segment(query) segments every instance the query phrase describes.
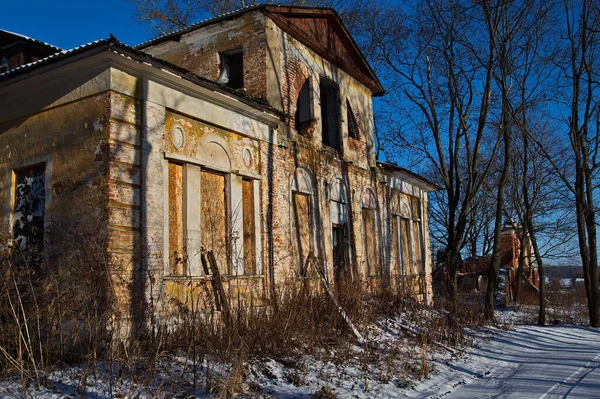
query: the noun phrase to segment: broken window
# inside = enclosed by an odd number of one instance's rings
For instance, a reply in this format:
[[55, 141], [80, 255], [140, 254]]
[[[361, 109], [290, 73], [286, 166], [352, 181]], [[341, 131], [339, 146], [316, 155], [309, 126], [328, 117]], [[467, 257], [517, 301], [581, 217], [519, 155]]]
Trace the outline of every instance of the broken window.
[[340, 284], [344, 274], [347, 261], [346, 258], [346, 248], [345, 229], [345, 225], [333, 224], [332, 227], [332, 236], [333, 258], [334, 271], [335, 275], [335, 280], [337, 284]]
[[369, 188], [363, 193], [362, 204], [363, 243], [364, 253], [366, 260], [368, 276], [379, 276], [381, 273], [381, 268], [378, 259], [378, 249], [376, 221], [376, 198], [373, 192]]
[[348, 219], [348, 210], [349, 198], [347, 185], [344, 179], [340, 177], [335, 177], [330, 184], [330, 217], [332, 225], [332, 246], [334, 273], [336, 281], [339, 284], [342, 277], [346, 272], [350, 273], [350, 270], [346, 270], [347, 264], [348, 244], [345, 238]]
[[320, 97], [321, 115], [322, 143], [337, 150], [341, 150], [341, 143], [339, 127], [340, 117], [340, 107], [339, 90], [336, 84], [325, 78], [320, 78]]
[[45, 197], [45, 165], [42, 165], [16, 171], [14, 173], [15, 188], [14, 197], [13, 222], [13, 246], [18, 249], [36, 249], [41, 250], [43, 245], [44, 235]]
[[243, 179], [242, 184], [243, 220], [243, 237], [244, 259], [244, 273], [248, 275], [252, 275], [256, 274], [256, 246], [255, 213], [254, 192], [253, 181], [248, 179]]
[[221, 73], [218, 82], [223, 83], [230, 87], [230, 88], [237, 89], [243, 88], [244, 84], [243, 49], [221, 54]]
[[356, 117], [349, 102], [348, 99], [346, 103], [347, 115], [348, 137], [354, 139], [358, 139], [359, 137], [358, 125], [356, 119]]
[[295, 120], [295, 124], [296, 130], [299, 130], [308, 127], [312, 118], [311, 110], [310, 93], [310, 80], [306, 79], [300, 90], [297, 100], [296, 107]]
[[169, 239], [169, 270], [171, 275], [182, 275], [186, 274], [185, 265], [184, 238], [183, 201], [183, 165], [177, 163], [169, 162], [168, 167], [168, 175], [169, 195], [168, 199]]
[[229, 274], [229, 253], [227, 227], [227, 214], [226, 185], [225, 176], [220, 174], [205, 171], [201, 171], [201, 237], [202, 247], [208, 251], [213, 251], [220, 274]]

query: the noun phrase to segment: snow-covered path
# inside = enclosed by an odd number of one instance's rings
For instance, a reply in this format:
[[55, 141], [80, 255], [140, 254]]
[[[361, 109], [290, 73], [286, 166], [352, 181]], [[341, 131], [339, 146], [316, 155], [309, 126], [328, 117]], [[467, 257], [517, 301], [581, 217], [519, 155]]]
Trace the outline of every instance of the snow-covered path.
[[600, 330], [570, 325], [552, 326], [553, 327], [521, 326], [513, 330], [490, 336], [486, 343], [482, 341], [467, 360], [442, 366], [432, 378], [417, 385], [415, 390], [407, 393], [410, 397], [451, 399], [452, 398], [527, 398], [544, 399], [567, 398], [600, 398]]

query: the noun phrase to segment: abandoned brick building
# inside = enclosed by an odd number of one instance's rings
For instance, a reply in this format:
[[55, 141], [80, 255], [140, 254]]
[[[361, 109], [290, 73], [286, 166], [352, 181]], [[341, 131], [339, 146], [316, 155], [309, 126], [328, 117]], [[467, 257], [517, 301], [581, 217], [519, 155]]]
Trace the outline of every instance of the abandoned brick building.
[[306, 269], [308, 254], [314, 253], [333, 287], [345, 280], [359, 281], [367, 287], [394, 286], [411, 277], [412, 292], [422, 300], [431, 302], [431, 266], [427, 214], [427, 195], [435, 186], [407, 169], [376, 161], [372, 99], [385, 91], [335, 11], [328, 9], [261, 5], [215, 18], [130, 48], [113, 37], [65, 51], [33, 39], [3, 31], [0, 37], [0, 59], [11, 59], [0, 74], [0, 220], [11, 247], [39, 246], [45, 259], [55, 260], [71, 250], [67, 234], [92, 234], [105, 244], [112, 294], [124, 318], [134, 302], [153, 302], [153, 311], [160, 314], [174, 310], [173, 302], [187, 307], [195, 293], [212, 279], [201, 263], [201, 251], [213, 251], [228, 296], [259, 305], [286, 284], [313, 279], [315, 275]]

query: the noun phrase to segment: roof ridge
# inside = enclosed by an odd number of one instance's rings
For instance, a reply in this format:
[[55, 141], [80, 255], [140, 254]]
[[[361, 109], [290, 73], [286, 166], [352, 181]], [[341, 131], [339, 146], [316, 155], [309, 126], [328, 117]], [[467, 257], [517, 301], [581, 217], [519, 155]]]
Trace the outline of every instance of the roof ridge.
[[47, 42], [42, 41], [22, 34], [4, 29], [0, 28], [0, 32], [2, 32], [17, 36], [23, 39], [40, 44], [41, 44], [59, 51], [63, 51], [63, 49]]
[[163, 34], [133, 46], [134, 48], [139, 49], [148, 45], [152, 43], [166, 38], [172, 36], [183, 34], [189, 31], [191, 31], [202, 25], [212, 23], [225, 18], [235, 15], [244, 13], [254, 9], [258, 9], [266, 6], [269, 4], [259, 3], [250, 5], [208, 18], [198, 21], [186, 27], [179, 28], [172, 31], [168, 33]]
[[106, 38], [87, 43], [70, 49], [66, 50], [59, 49], [59, 51], [46, 57], [37, 60], [26, 64], [21, 65], [17, 67], [4, 72], [0, 73], [0, 77], [4, 77], [12, 74], [22, 70], [30, 68], [37, 64], [41, 64], [47, 62], [52, 59], [62, 56], [65, 56], [70, 54], [84, 49], [85, 48], [105, 42], [107, 43], [113, 41], [119, 42], [118, 40], [111, 38]]

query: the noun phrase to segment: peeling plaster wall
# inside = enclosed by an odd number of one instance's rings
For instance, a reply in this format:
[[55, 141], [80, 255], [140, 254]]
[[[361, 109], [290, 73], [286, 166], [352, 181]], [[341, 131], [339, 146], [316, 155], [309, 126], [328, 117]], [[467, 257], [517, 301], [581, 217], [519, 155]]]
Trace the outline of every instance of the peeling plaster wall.
[[[40, 164], [45, 164], [45, 200], [43, 256], [46, 273], [72, 280], [85, 271], [89, 254], [93, 252], [101, 257], [106, 245], [107, 189], [106, 173], [108, 165], [108, 136], [111, 99], [105, 73], [101, 73], [90, 79], [75, 75], [66, 87], [77, 87], [67, 94], [62, 90], [51, 90], [53, 84], [62, 85], [60, 79], [43, 84], [38, 84], [35, 96], [25, 90], [15, 93], [0, 100], [0, 158], [0, 247], [10, 244], [13, 220], [14, 200], [14, 171]], [[104, 298], [111, 298], [110, 282], [103, 280], [95, 293]], [[83, 307], [86, 301], [93, 301], [99, 299], [90, 293], [76, 304]]]
[[202, 77], [216, 81], [220, 74], [220, 53], [234, 50], [243, 49], [244, 75], [244, 87], [249, 95], [259, 98], [267, 99], [265, 91], [266, 81], [265, 67], [266, 61], [266, 37], [264, 28], [265, 18], [263, 14], [259, 12], [245, 14], [232, 20], [225, 20], [185, 34], [177, 41], [168, 41], [143, 49], [148, 53], [187, 69]]
[[[273, 262], [275, 286], [280, 287], [287, 282], [297, 281], [295, 274], [297, 263], [291, 217], [291, 182], [294, 171], [300, 167], [309, 171], [314, 181], [313, 210], [316, 215], [315, 245], [326, 266], [329, 280], [334, 281], [332, 246], [332, 216], [330, 212], [330, 183], [337, 177], [348, 183], [350, 200], [348, 254], [353, 270], [368, 285], [379, 286], [390, 276], [391, 220], [386, 179], [375, 167], [374, 126], [371, 91], [366, 86], [317, 54], [280, 29], [270, 18], [264, 17], [260, 11], [254, 11], [232, 20], [228, 20], [201, 28], [182, 36], [178, 41], [165, 42], [146, 49], [149, 53], [190, 69], [202, 76], [216, 80], [219, 75], [219, 52], [243, 46], [245, 75], [251, 73], [257, 76], [247, 87], [247, 93], [267, 100], [270, 105], [288, 114], [287, 125], [279, 134], [278, 146], [258, 137], [260, 188], [262, 230], [263, 256], [263, 268], [267, 271], [271, 240], [273, 244]], [[341, 152], [335, 151], [322, 144], [319, 83], [320, 76], [332, 81], [339, 87], [341, 104], [340, 114]], [[361, 212], [361, 195], [366, 188], [373, 189], [378, 199], [376, 227], [378, 233], [378, 260], [384, 268], [381, 278], [367, 276]], [[298, 94], [306, 78], [312, 80], [311, 97], [313, 122], [309, 128], [299, 133], [293, 124]], [[427, 299], [431, 299], [431, 260], [427, 227], [424, 229]], [[359, 139], [348, 138], [346, 99], [351, 103], [359, 129]], [[427, 194], [418, 190], [423, 209], [427, 209]], [[422, 222], [427, 226], [426, 216]], [[245, 132], [243, 127], [237, 131]]]

